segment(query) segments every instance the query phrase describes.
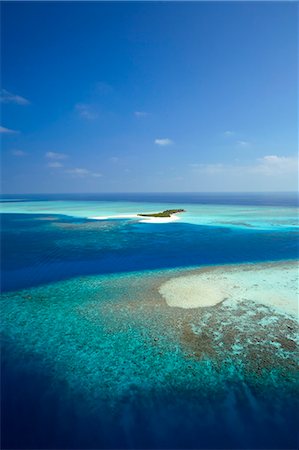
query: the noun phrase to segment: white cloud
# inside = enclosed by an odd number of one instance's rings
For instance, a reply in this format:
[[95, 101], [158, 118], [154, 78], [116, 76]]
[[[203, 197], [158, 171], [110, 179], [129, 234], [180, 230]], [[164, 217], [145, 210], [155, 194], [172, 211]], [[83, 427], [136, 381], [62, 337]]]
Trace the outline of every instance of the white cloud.
[[93, 172], [87, 169], [83, 168], [72, 168], [74, 169], [69, 169], [65, 170], [65, 172], [74, 176], [83, 177], [89, 176], [98, 178], [103, 176], [102, 175], [102, 174], [97, 172]]
[[0, 126], [0, 133], [3, 134], [15, 134], [19, 133], [19, 131], [6, 128], [2, 126]]
[[[243, 148], [252, 146], [251, 145], [251, 142], [250, 142], [246, 140], [239, 140], [235, 142], [238, 147], [243, 147]], [[223, 133], [224, 137], [228, 138], [232, 138], [232, 137], [236, 136], [237, 133], [236, 132], [231, 130], [228, 130]]]
[[167, 138], [158, 138], [160, 139], [155, 139], [154, 143], [160, 146], [168, 146], [173, 144], [173, 141], [171, 139]]
[[229, 163], [215, 162], [217, 163], [203, 163], [190, 165], [190, 171], [188, 175], [188, 190], [198, 190], [222, 192], [243, 191], [251, 192], [266, 191], [295, 191], [298, 187], [298, 158], [295, 156], [266, 155], [266, 156], [244, 163], [237, 161], [233, 161]]
[[91, 176], [96, 177], [98, 178], [104, 176], [100, 173], [91, 173]]
[[298, 157], [289, 157], [273, 155], [267, 155], [262, 158], [258, 159], [257, 165], [252, 168], [252, 171], [256, 173], [261, 173], [267, 176], [275, 176], [280, 174], [289, 173], [298, 173]]
[[46, 158], [54, 160], [60, 160], [68, 158], [68, 155], [64, 154], [65, 153], [51, 152], [47, 152], [45, 155]]
[[66, 170], [66, 174], [67, 173], [80, 176], [88, 175], [90, 173], [89, 170], [82, 168], [73, 168], [75, 169], [70, 169]]
[[193, 172], [200, 173], [205, 173], [210, 175], [222, 173], [239, 175], [241, 176], [245, 174], [261, 174], [274, 177], [281, 174], [287, 175], [298, 171], [298, 157], [291, 157], [272, 155], [268, 155], [261, 158], [259, 158], [252, 163], [247, 165], [235, 164], [212, 163], [194, 164], [189, 164]]
[[240, 141], [237, 141], [237, 145], [240, 147], [248, 147], [252, 144], [248, 141], [242, 140], [238, 140]]
[[27, 156], [27, 153], [21, 150], [19, 150], [15, 149], [17, 150], [12, 150], [11, 153], [13, 156], [20, 157]]
[[63, 166], [64, 165], [59, 162], [56, 161], [48, 163], [48, 167], [53, 168], [62, 168]]
[[135, 111], [134, 114], [137, 118], [143, 118], [148, 116], [148, 113], [144, 111]]
[[14, 103], [20, 105], [27, 105], [31, 103], [25, 98], [21, 96], [14, 94], [11, 93], [4, 89], [2, 89], [0, 98], [2, 103]]
[[214, 174], [219, 173], [228, 168], [229, 166], [227, 165], [226, 167], [224, 164], [220, 163], [214, 163], [208, 164], [190, 164], [190, 168], [191, 167], [193, 171], [198, 172], [203, 172], [209, 174]]
[[94, 110], [91, 105], [80, 103], [79, 103], [75, 105], [75, 108], [78, 113], [80, 117], [89, 120], [93, 120], [97, 118], [98, 116], [98, 115]]
[[119, 162], [120, 158], [119, 160], [119, 157], [114, 156], [110, 158], [110, 162], [115, 164]]

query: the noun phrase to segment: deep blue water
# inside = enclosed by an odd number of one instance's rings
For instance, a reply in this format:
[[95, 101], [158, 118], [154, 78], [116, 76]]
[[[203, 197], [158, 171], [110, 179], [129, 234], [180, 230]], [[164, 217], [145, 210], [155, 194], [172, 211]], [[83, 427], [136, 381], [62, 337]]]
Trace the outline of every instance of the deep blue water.
[[271, 192], [264, 192], [262, 193], [120, 193], [74, 194], [10, 194], [0, 196], [0, 200], [17, 201], [48, 201], [59, 200], [104, 201], [150, 202], [155, 203], [159, 202], [168, 203], [210, 204], [221, 205], [250, 205], [273, 206], [299, 206], [299, 197], [298, 192], [279, 192], [275, 193]]
[[15, 290], [86, 274], [114, 273], [134, 271], [192, 266], [287, 259], [292, 259], [298, 257], [298, 238], [295, 232], [261, 230], [241, 228], [209, 227], [185, 223], [153, 224], [128, 223], [126, 220], [94, 221], [63, 216], [57, 216], [45, 221], [42, 215], [28, 214], [2, 214], [2, 291]]
[[[232, 398], [227, 403], [225, 409], [215, 397], [206, 408], [211, 414], [208, 419], [195, 418], [192, 411], [180, 411], [180, 405], [172, 400], [187, 394], [186, 403], [191, 405], [192, 393], [164, 392], [163, 385], [158, 399], [147, 399], [145, 404], [133, 405], [127, 400], [127, 415], [112, 426], [110, 421], [105, 419], [105, 404], [98, 406], [98, 410], [90, 410], [84, 399], [42, 369], [42, 363], [35, 355], [18, 353], [17, 346], [9, 338], [4, 342], [1, 360], [2, 373], [1, 395], [2, 415], [2, 448], [64, 448], [227, 448], [297, 448], [296, 423], [299, 413], [291, 395], [286, 396], [278, 410], [273, 407], [274, 398], [265, 396], [264, 417], [254, 409], [250, 399], [241, 404], [237, 393], [243, 386], [231, 386]], [[161, 225], [130, 223], [124, 220], [113, 220], [102, 222], [54, 215], [50, 220], [44, 220], [41, 214], [1, 214], [1, 249], [2, 253], [1, 280], [2, 291], [12, 291], [87, 274], [113, 273], [193, 266], [293, 259], [298, 257], [298, 237], [293, 231], [259, 230], [251, 228], [209, 227], [184, 223], [173, 223]], [[296, 194], [117, 194], [87, 195], [16, 196], [6, 198], [35, 201], [45, 200], [96, 200], [209, 204], [289, 206], [294, 207], [299, 202]], [[272, 413], [275, 421], [269, 420]]]
[[156, 397], [146, 396], [139, 403], [129, 398], [122, 399], [122, 414], [111, 421], [110, 412], [104, 404], [98, 404], [97, 409], [90, 409], [84, 398], [69, 389], [67, 385], [54, 379], [51, 375], [42, 370], [42, 366], [33, 355], [19, 354], [17, 361], [7, 354], [11, 350], [15, 356], [13, 342], [4, 347], [2, 358], [1, 406], [2, 448], [25, 449], [99, 449], [103, 448], [144, 449], [259, 449], [298, 450], [298, 401], [290, 394], [277, 405], [275, 395], [265, 393], [265, 398], [254, 405], [254, 397], [249, 398], [243, 385], [228, 384], [227, 388], [231, 393], [224, 402], [222, 398], [214, 397], [210, 399], [203, 398], [201, 402], [204, 412], [198, 410], [192, 392], [167, 392], [162, 388]]

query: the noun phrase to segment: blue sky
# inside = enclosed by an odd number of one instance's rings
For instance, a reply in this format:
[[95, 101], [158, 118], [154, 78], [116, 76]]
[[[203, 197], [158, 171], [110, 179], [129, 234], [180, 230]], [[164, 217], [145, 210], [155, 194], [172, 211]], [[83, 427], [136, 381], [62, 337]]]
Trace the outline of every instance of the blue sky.
[[284, 191], [297, 189], [297, 75], [298, 32], [296, 3], [229, 2], [225, 3], [135, 3], [27, 3], [3, 2], [2, 7], [2, 55], [1, 134], [2, 184], [4, 193], [204, 191]]

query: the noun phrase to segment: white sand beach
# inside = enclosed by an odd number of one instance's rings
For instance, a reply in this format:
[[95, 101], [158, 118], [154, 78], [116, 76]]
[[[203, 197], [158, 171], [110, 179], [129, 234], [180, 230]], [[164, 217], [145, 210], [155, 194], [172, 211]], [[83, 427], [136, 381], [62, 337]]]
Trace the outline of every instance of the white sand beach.
[[96, 216], [88, 217], [88, 219], [99, 220], [119, 219], [123, 219], [138, 218], [138, 215], [136, 214], [118, 214], [116, 215], [100, 216]]
[[215, 305], [225, 300], [232, 302], [245, 301], [247, 300], [273, 307], [282, 312], [298, 317], [298, 262], [281, 262], [279, 263], [255, 264], [244, 264], [229, 266], [220, 266], [213, 268], [200, 269], [185, 276], [181, 276], [173, 278], [162, 284], [159, 290], [160, 293], [170, 307], [190, 308], [197, 308], [211, 306]]
[[151, 217], [141, 218], [140, 216], [137, 218], [142, 219], [138, 221], [140, 222], [143, 223], [156, 223], [158, 224], [163, 223], [167, 223], [174, 222], [180, 220], [180, 217], [176, 214], [174, 214], [169, 217]]
[[98, 220], [120, 219], [136, 219], [141, 223], [157, 223], [157, 224], [174, 222], [180, 219], [180, 217], [176, 214], [174, 214], [169, 217], [144, 217], [140, 216], [137, 214], [117, 214], [119, 215], [101, 216], [97, 216], [89, 217], [89, 219]]

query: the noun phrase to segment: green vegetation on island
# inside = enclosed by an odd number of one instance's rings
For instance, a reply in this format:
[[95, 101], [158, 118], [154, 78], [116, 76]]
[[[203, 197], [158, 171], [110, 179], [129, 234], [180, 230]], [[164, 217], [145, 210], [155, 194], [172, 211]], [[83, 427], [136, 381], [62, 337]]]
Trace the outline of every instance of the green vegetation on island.
[[166, 210], [162, 212], [154, 213], [142, 214], [138, 214], [138, 216], [145, 217], [151, 217], [164, 218], [168, 218], [177, 213], [185, 212], [185, 210], [183, 209], [172, 209], [170, 210]]

